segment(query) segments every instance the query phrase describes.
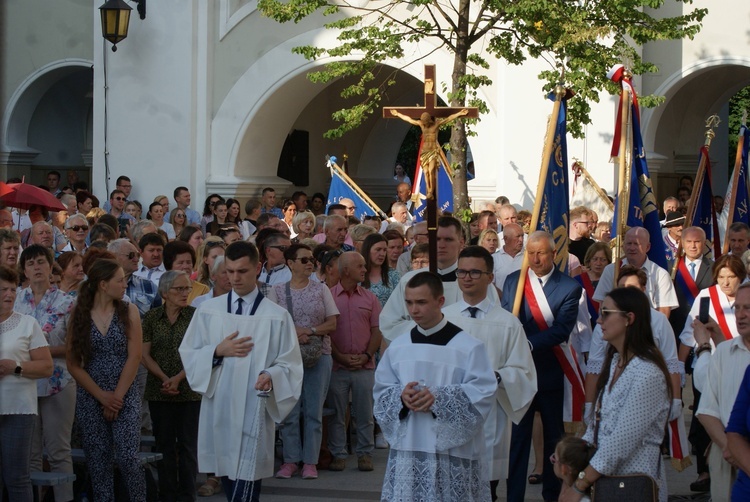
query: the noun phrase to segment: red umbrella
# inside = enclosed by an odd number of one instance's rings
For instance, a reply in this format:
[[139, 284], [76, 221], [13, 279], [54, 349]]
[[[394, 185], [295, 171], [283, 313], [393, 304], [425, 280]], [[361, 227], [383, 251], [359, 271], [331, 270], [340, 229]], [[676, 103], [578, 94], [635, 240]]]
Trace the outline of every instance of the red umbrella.
[[6, 206], [23, 209], [28, 209], [32, 206], [40, 206], [50, 211], [63, 211], [68, 209], [54, 195], [47, 191], [30, 184], [22, 183], [15, 183], [7, 184], [0, 182], [0, 198]]

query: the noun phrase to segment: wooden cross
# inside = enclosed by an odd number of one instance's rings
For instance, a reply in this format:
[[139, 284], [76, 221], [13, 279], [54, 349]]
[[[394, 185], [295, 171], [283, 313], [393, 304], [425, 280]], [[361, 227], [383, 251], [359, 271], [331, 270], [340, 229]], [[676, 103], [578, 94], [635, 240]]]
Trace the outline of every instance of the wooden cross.
[[[387, 119], [398, 118], [421, 128], [423, 133], [422, 140], [422, 156], [419, 160], [426, 183], [427, 193], [427, 223], [428, 224], [430, 272], [437, 272], [437, 173], [440, 163], [444, 163], [448, 166], [437, 139], [437, 135], [439, 127], [460, 117], [478, 118], [478, 108], [472, 107], [463, 107], [457, 108], [436, 106], [436, 88], [435, 65], [425, 65], [424, 96], [424, 106], [404, 107], [383, 107], [383, 117]], [[432, 122], [426, 123], [421, 118], [426, 112], [432, 118]]]

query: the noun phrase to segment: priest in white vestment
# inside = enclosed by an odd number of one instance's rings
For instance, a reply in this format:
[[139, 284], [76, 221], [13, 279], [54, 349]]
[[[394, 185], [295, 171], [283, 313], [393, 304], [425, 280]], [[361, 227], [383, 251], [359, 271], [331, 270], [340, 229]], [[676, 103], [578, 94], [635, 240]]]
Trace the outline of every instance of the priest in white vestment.
[[[438, 219], [437, 239], [438, 243], [437, 261], [438, 273], [444, 285], [445, 305], [450, 305], [461, 299], [461, 292], [458, 287], [455, 273], [459, 254], [464, 245], [463, 229], [462, 225], [456, 218], [445, 216]], [[391, 342], [401, 335], [409, 332], [415, 325], [408, 312], [404, 300], [404, 292], [407, 282], [418, 273], [427, 270], [423, 269], [409, 272], [402, 277], [383, 308], [380, 318], [380, 328], [384, 338]], [[499, 302], [499, 296], [494, 286], [490, 285], [486, 291], [492, 301]]]
[[375, 374], [374, 398], [375, 402], [374, 414], [391, 448], [383, 484], [381, 501], [490, 501], [487, 453], [482, 427], [493, 406], [497, 384], [484, 344], [447, 321], [440, 310], [444, 303], [442, 283], [437, 275], [424, 271], [410, 279], [405, 292], [405, 299], [411, 316], [417, 324], [412, 330], [397, 338], [384, 353]]
[[490, 488], [492, 500], [497, 500], [496, 490], [500, 479], [507, 479], [512, 423], [518, 423], [526, 412], [537, 390], [536, 371], [531, 353], [522, 325], [517, 318], [502, 308], [499, 301], [492, 302], [487, 295], [487, 286], [493, 283], [493, 256], [485, 249], [479, 246], [470, 246], [461, 251], [458, 262], [457, 283], [462, 293], [462, 299], [443, 309], [446, 319], [461, 328], [473, 337], [483, 342], [498, 383], [495, 400], [484, 425], [484, 437], [488, 453]]
[[[282, 421], [295, 405], [301, 393], [303, 366], [293, 321], [288, 312], [263, 296], [256, 284], [256, 278], [259, 268], [257, 248], [249, 243], [240, 240], [226, 249], [225, 262], [232, 289], [228, 294], [205, 301], [195, 313], [179, 350], [190, 387], [203, 396], [201, 405], [198, 442], [198, 459], [200, 472], [212, 472], [221, 477], [229, 501], [259, 500], [261, 478], [273, 476], [274, 460], [274, 424]], [[267, 392], [267, 398], [259, 395], [262, 391]]]

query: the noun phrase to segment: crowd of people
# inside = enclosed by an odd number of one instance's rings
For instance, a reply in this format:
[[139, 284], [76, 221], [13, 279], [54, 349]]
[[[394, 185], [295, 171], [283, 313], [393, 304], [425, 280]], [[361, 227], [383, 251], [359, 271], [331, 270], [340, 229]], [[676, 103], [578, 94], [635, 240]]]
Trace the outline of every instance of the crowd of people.
[[[73, 449], [83, 449], [94, 501], [115, 500], [114, 466], [120, 470], [128, 500], [147, 500], [147, 482], [139, 455], [143, 436], [154, 435], [159, 501], [191, 500], [224, 491], [228, 500], [259, 500], [263, 477], [318, 479], [318, 469], [340, 472], [349, 468], [348, 429], [355, 431], [351, 446], [359, 472], [373, 471], [373, 449], [389, 448], [382, 500], [496, 500], [503, 480], [508, 501], [523, 502], [528, 484], [541, 484], [544, 500], [585, 501], [602, 478], [643, 473], [653, 478], [660, 500], [667, 501], [665, 449], [668, 425], [683, 420], [683, 407], [694, 406], [689, 436], [697, 462], [693, 491], [710, 491], [713, 500], [743, 500], [750, 492], [750, 372], [750, 286], [745, 284], [750, 260], [750, 227], [738, 222], [726, 229], [730, 253], [712, 260], [702, 228], [685, 226], [684, 208], [693, 180], [684, 179], [677, 196], [665, 199], [662, 239], [655, 243], [643, 228], [630, 228], [622, 239], [623, 260], [614, 264], [608, 223], [584, 206], [569, 210], [569, 267], [559, 267], [554, 237], [530, 227], [532, 213], [518, 210], [505, 196], [482, 205], [466, 223], [444, 213], [437, 224], [437, 273], [429, 272], [428, 225], [413, 221], [410, 180], [402, 168], [395, 173], [396, 195], [387, 219], [369, 215], [360, 222], [354, 200], [338, 198], [326, 207], [326, 196], [298, 191], [280, 202], [271, 186], [247, 202], [210, 193], [200, 213], [191, 208], [190, 189], [181, 186], [147, 204], [134, 200], [132, 180], [121, 175], [103, 205], [84, 183], [49, 172], [46, 187], [68, 210], [51, 213], [44, 207], [0, 208], [0, 488], [14, 501], [33, 501], [32, 472], [73, 473]], [[74, 483], [64, 481], [53, 488], [55, 501], [75, 500]], [[650, 248], [664, 249], [669, 271], [648, 258]], [[694, 403], [681, 400], [687, 374], [692, 376]], [[528, 275], [520, 275], [524, 257], [528, 258]], [[277, 459], [276, 435], [282, 445]]]

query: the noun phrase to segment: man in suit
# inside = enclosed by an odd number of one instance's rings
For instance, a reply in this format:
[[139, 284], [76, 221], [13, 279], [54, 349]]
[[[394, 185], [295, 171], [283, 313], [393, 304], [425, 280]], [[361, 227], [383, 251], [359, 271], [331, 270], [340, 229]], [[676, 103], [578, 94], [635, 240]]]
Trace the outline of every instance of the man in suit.
[[[540, 309], [548, 327], [539, 327], [528, 302], [528, 295], [524, 293], [519, 316], [528, 340], [538, 377], [538, 391], [529, 409], [519, 423], [513, 426], [511, 442], [509, 475], [507, 482], [508, 502], [522, 502], [525, 496], [527, 469], [532, 436], [534, 413], [540, 412], [543, 425], [544, 437], [543, 497], [546, 502], [558, 500], [561, 485], [555, 475], [549, 458], [554, 452], [556, 444], [564, 435], [563, 416], [564, 388], [564, 374], [554, 349], [567, 340], [576, 323], [582, 288], [575, 280], [561, 273], [554, 265], [555, 245], [553, 237], [546, 232], [536, 231], [529, 236], [527, 247], [529, 263], [528, 281], [539, 281], [541, 288], [530, 282], [530, 286], [543, 293], [544, 298], [535, 297], [540, 304], [546, 299], [549, 309]], [[512, 312], [520, 271], [508, 275], [503, 288], [502, 307]]]
[[[682, 230], [682, 244], [684, 256], [679, 258], [674, 281], [679, 307], [673, 310], [669, 320], [679, 341], [679, 335], [682, 331], [695, 298], [693, 293], [709, 287], [713, 285], [712, 269], [714, 262], [703, 256], [706, 242], [706, 234], [702, 228], [695, 226]], [[710, 438], [699, 420], [693, 415], [688, 438], [693, 446], [696, 455], [698, 479], [689, 485], [692, 491], [707, 492], [710, 488], [710, 478], [708, 465], [705, 452], [710, 442]], [[679, 359], [686, 363], [686, 372], [691, 373], [690, 368], [692, 357], [690, 357], [691, 347], [683, 345], [679, 347]], [[697, 411], [700, 400], [701, 393], [693, 386], [694, 401], [693, 409]]]

